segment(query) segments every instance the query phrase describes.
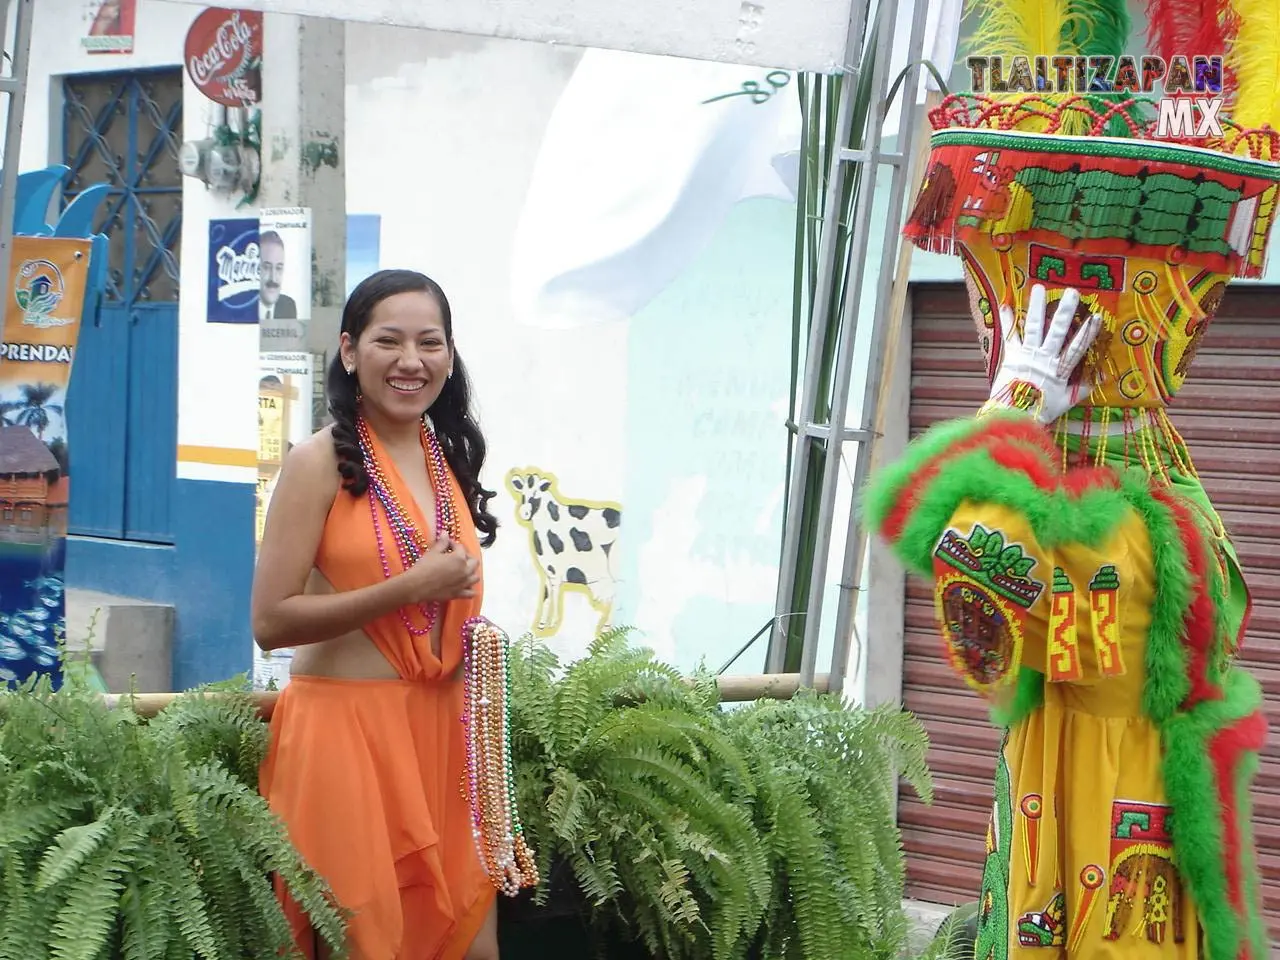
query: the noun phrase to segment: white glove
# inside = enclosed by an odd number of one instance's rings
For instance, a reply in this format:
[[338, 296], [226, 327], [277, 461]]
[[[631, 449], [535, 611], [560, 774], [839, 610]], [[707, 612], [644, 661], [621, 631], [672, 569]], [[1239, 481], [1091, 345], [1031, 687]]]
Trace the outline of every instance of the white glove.
[[1001, 361], [987, 402], [979, 415], [995, 409], [1022, 409], [1032, 414], [1043, 424], [1050, 424], [1076, 405], [1076, 392], [1068, 381], [1101, 329], [1102, 322], [1100, 314], [1092, 314], [1064, 349], [1064, 343], [1079, 303], [1079, 292], [1074, 289], [1067, 289], [1059, 301], [1046, 336], [1044, 329], [1046, 299], [1044, 286], [1037, 284], [1032, 288], [1028, 301], [1023, 336], [1018, 335], [1013, 308], [1004, 305], [1000, 309], [1003, 345]]

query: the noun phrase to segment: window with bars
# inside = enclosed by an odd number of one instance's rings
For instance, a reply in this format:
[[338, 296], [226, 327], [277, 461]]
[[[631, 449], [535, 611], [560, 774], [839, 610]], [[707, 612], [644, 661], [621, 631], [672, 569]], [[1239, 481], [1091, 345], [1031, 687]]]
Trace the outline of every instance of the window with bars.
[[109, 238], [109, 263], [106, 302], [97, 322], [82, 329], [67, 399], [70, 474], [74, 479], [69, 530], [75, 534], [171, 544], [171, 508], [176, 469], [177, 423], [177, 354], [180, 245], [182, 218], [182, 179], [178, 164], [182, 123], [182, 69], [176, 67], [153, 70], [77, 75], [63, 78], [61, 123], [63, 162], [70, 168], [63, 182], [63, 205], [89, 186], [105, 182], [111, 190], [99, 213], [96, 229]]
[[70, 76], [63, 83], [64, 107], [63, 124], [64, 162], [71, 168], [64, 181], [64, 199], [68, 204], [83, 188], [105, 182], [112, 189], [99, 215], [97, 229], [110, 239], [108, 298], [114, 302], [176, 302], [178, 298], [182, 187], [177, 155], [181, 145], [182, 75], [180, 68], [155, 71]]

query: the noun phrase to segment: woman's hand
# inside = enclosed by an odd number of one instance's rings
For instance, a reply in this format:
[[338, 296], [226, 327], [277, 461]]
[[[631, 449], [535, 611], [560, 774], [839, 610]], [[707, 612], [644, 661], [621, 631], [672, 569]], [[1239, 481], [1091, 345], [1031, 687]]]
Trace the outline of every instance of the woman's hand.
[[473, 597], [473, 588], [480, 578], [478, 561], [445, 537], [440, 537], [414, 564], [400, 575], [408, 603], [423, 603]]

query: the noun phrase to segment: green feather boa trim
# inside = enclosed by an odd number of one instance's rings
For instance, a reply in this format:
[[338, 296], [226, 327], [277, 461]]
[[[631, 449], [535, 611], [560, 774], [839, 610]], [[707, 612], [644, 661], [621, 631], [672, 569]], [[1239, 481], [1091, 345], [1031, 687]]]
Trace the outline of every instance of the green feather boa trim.
[[1243, 874], [1245, 902], [1250, 912], [1247, 928], [1244, 933], [1258, 958], [1267, 956], [1268, 931], [1263, 918], [1262, 899], [1259, 880], [1260, 874], [1252, 825], [1252, 810], [1251, 787], [1257, 774], [1260, 763], [1258, 753], [1252, 752], [1245, 756], [1236, 773], [1236, 791], [1238, 816], [1241, 823], [1241, 869]]
[[1143, 693], [1144, 711], [1155, 724], [1161, 725], [1174, 715], [1190, 691], [1190, 683], [1187, 677], [1187, 652], [1182, 641], [1187, 611], [1192, 601], [1193, 581], [1189, 559], [1176, 521], [1168, 506], [1152, 496], [1149, 481], [1129, 488], [1129, 503], [1141, 516], [1149, 533], [1153, 568], [1154, 598], [1145, 661], [1147, 676]]
[[1214, 736], [1257, 711], [1263, 699], [1257, 680], [1241, 670], [1233, 670], [1227, 675], [1224, 700], [1206, 701], [1178, 714], [1159, 728], [1164, 750], [1163, 777], [1167, 801], [1174, 813], [1173, 838], [1178, 868], [1194, 897], [1206, 935], [1206, 960], [1236, 960], [1243, 936], [1252, 941], [1256, 960], [1267, 956], [1257, 893], [1256, 866], [1253, 861], [1248, 792], [1251, 769], [1256, 767], [1256, 752], [1248, 751], [1233, 771], [1231, 787], [1236, 796], [1236, 822], [1239, 833], [1240, 866], [1244, 877], [1245, 917], [1239, 916], [1229, 901], [1224, 856], [1224, 820], [1211, 746]]
[[[902, 455], [895, 462], [880, 469], [868, 480], [860, 494], [861, 509], [871, 529], [881, 533], [889, 513], [896, 507], [913, 478], [932, 461], [946, 454], [954, 445], [966, 441], [987, 427], [996, 418], [1025, 419], [1026, 415], [1021, 413], [1011, 414], [998, 412], [985, 419], [965, 418], [938, 423], [910, 443]], [[908, 564], [918, 572], [922, 572], [918, 567]]]
[[[959, 505], [967, 499], [1011, 507], [1026, 516], [1040, 544], [1050, 550], [1067, 543], [1100, 544], [1123, 519], [1127, 503], [1125, 490], [1093, 489], [1077, 497], [1062, 491], [1046, 492], [1022, 471], [1008, 469], [995, 461], [980, 447], [947, 460], [935, 478], [925, 487], [893, 547], [905, 566], [922, 575], [931, 573], [933, 552], [939, 539]], [[914, 476], [955, 441], [966, 439], [1000, 415], [994, 415], [984, 421], [963, 421], [968, 430], [947, 429], [938, 431], [951, 442], [944, 445], [922, 444], [901, 462], [882, 472], [869, 483], [863, 505], [872, 528], [882, 532], [885, 520]], [[1121, 481], [1123, 488], [1145, 486], [1145, 475], [1132, 473]], [[917, 442], [936, 439], [928, 433]]]
[[[934, 548], [957, 509], [966, 500], [1002, 505], [1024, 514], [1038, 543], [1047, 551], [1072, 542], [1097, 549], [1125, 519], [1129, 510], [1136, 511], [1149, 532], [1156, 594], [1145, 661], [1144, 710], [1158, 726], [1175, 715], [1190, 692], [1187, 651], [1184, 643], [1185, 617], [1194, 597], [1191, 566], [1178, 524], [1170, 508], [1153, 494], [1149, 477], [1138, 468], [1110, 470], [1120, 479], [1117, 489], [1095, 488], [1077, 496], [1064, 490], [1046, 491], [1022, 471], [1001, 466], [980, 446], [945, 461], [935, 477], [917, 493], [916, 502], [892, 547], [905, 566], [923, 576], [931, 575]], [[869, 521], [879, 530], [914, 476], [958, 442], [967, 441], [1000, 417], [1026, 417], [1019, 413], [943, 423], [914, 441], [904, 459], [871, 480], [864, 501]], [[1198, 513], [1188, 504], [1206, 551], [1205, 573], [1215, 613], [1215, 648], [1207, 663], [1212, 682], [1221, 683], [1224, 641], [1229, 629], [1219, 613], [1225, 606], [1227, 585], [1211, 553], [1208, 537]], [[1005, 726], [1019, 721], [1041, 704], [1043, 678], [1031, 670], [1029, 676], [1019, 676], [1014, 701], [998, 710], [998, 720]]]
[[1008, 703], [994, 705], [990, 711], [992, 722], [998, 726], [1008, 728], [1017, 724], [1043, 705], [1045, 679], [1043, 673], [1028, 667], [1022, 667], [1018, 674], [1013, 697]]
[[[957, 509], [966, 500], [1002, 505], [1024, 514], [1038, 542], [1048, 551], [1070, 542], [1096, 548], [1124, 521], [1129, 510], [1136, 511], [1149, 532], [1154, 582], [1154, 600], [1145, 659], [1144, 711], [1160, 732], [1165, 752], [1164, 778], [1167, 799], [1175, 814], [1175, 856], [1201, 914], [1212, 960], [1235, 960], [1242, 924], [1256, 941], [1261, 925], [1256, 896], [1256, 867], [1253, 862], [1246, 804], [1237, 807], [1237, 825], [1242, 843], [1240, 862], [1250, 894], [1245, 917], [1239, 917], [1228, 900], [1223, 855], [1223, 811], [1209, 745], [1215, 734], [1256, 709], [1260, 696], [1256, 682], [1243, 672], [1227, 669], [1224, 648], [1228, 625], [1224, 616], [1228, 585], [1213, 554], [1212, 538], [1201, 515], [1183, 498], [1204, 552], [1206, 585], [1213, 606], [1214, 645], [1205, 663], [1211, 682], [1224, 688], [1225, 699], [1206, 701], [1187, 711], [1181, 707], [1192, 689], [1187, 672], [1190, 659], [1185, 639], [1187, 617], [1195, 599], [1192, 566], [1174, 510], [1153, 493], [1150, 478], [1139, 469], [1111, 468], [1119, 479], [1118, 489], [1091, 489], [1079, 495], [1039, 487], [1024, 472], [1001, 466], [979, 445], [943, 461], [935, 476], [919, 490], [893, 549], [908, 568], [930, 577], [934, 548]], [[874, 528], [880, 530], [916, 475], [956, 443], [973, 440], [1000, 413], [981, 420], [970, 419], [938, 425], [911, 444], [904, 458], [872, 479], [864, 498], [864, 510]], [[1020, 722], [1042, 704], [1044, 676], [1025, 667], [1020, 671], [1011, 703], [993, 709], [993, 721], [1006, 728]], [[1247, 794], [1249, 762], [1235, 774], [1237, 790]]]

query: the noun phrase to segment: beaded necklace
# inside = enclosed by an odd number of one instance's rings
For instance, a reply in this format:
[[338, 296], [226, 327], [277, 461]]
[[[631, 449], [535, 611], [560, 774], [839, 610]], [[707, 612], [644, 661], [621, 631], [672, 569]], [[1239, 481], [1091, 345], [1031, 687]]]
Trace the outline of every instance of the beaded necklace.
[[[387, 553], [377, 509], [380, 503], [404, 570], [410, 568], [429, 547], [395, 492], [375, 454], [369, 426], [363, 417], [358, 417], [356, 425], [366, 475], [368, 479], [369, 503], [384, 578], [393, 576]], [[446, 535], [455, 543], [459, 540], [459, 527], [444, 455], [434, 431], [429, 429], [424, 419], [421, 426], [421, 434], [435, 506], [435, 532], [437, 536]], [[425, 627], [416, 627], [402, 608], [399, 613], [403, 623], [413, 636], [429, 635], [443, 608], [439, 602], [417, 605], [426, 622]]]
[[[466, 749], [466, 766], [460, 787], [471, 808], [473, 837], [481, 863], [494, 886], [508, 896], [515, 896], [521, 888], [536, 886], [540, 878], [517, 811], [511, 746], [509, 702], [509, 643], [506, 634], [481, 615], [469, 618], [462, 627], [464, 667], [464, 709], [462, 719]], [[429, 546], [401, 502], [377, 458], [369, 425], [361, 415], [355, 423], [368, 483], [368, 498], [383, 574], [388, 580], [393, 574], [385, 546], [378, 506], [394, 541], [404, 570], [410, 568]], [[435, 502], [435, 530], [438, 537], [443, 531], [455, 544], [460, 538], [460, 527], [445, 457], [434, 431], [428, 428], [424, 417], [421, 436]], [[428, 634], [442, 615], [443, 603], [418, 604], [427, 626], [415, 627], [403, 608], [398, 612], [405, 626], [414, 637]]]
[[527, 843], [517, 809], [510, 731], [509, 641], [503, 632], [484, 617], [471, 617], [464, 625], [464, 725], [466, 729], [467, 758], [464, 796], [470, 797], [472, 810], [472, 834], [481, 860], [494, 886], [508, 896], [515, 897], [522, 887], [535, 887], [540, 880], [533, 854]]

